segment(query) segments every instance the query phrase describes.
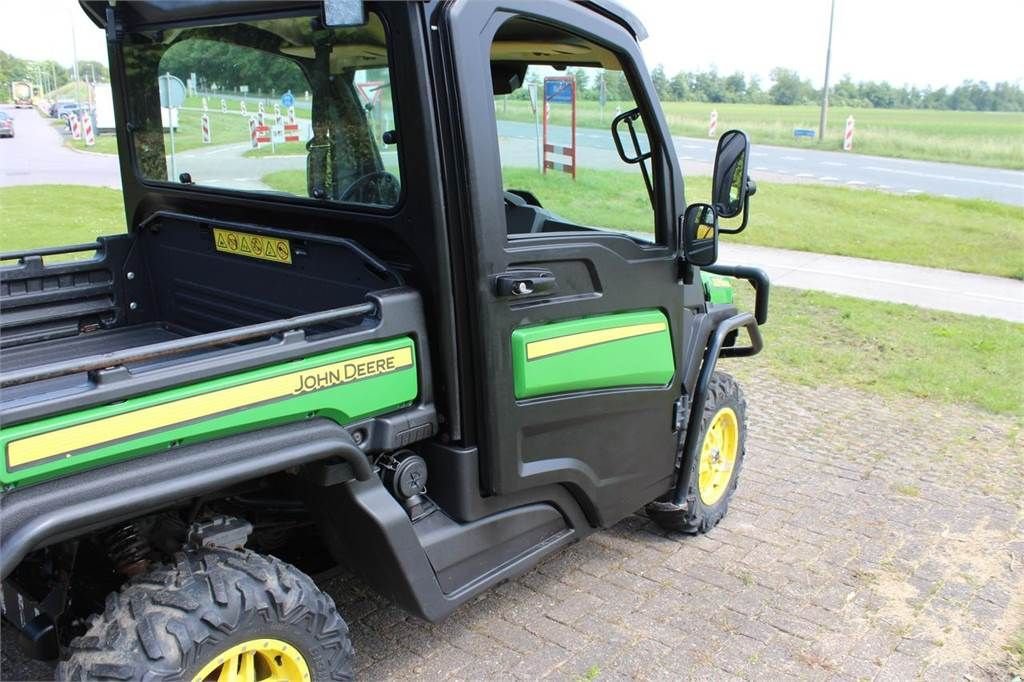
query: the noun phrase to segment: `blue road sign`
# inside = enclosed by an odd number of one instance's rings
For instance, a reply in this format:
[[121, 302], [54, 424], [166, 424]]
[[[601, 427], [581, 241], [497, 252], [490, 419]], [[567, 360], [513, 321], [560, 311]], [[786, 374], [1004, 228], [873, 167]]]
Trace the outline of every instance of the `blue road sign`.
[[572, 103], [572, 88], [570, 82], [566, 81], [547, 80], [544, 82], [545, 98], [546, 102], [551, 102]]
[[802, 128], [794, 128], [793, 134], [795, 138], [813, 138], [816, 136], [816, 132], [814, 129]]
[[294, 102], [294, 97], [290, 91], [290, 90], [282, 95], [281, 100], [281, 105], [286, 108], [293, 106]]

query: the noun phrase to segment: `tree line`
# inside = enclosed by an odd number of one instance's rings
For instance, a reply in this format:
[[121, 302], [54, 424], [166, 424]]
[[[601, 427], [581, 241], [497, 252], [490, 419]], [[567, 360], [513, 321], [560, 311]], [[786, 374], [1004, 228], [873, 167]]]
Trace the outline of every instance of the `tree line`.
[[[274, 57], [253, 49], [203, 40], [188, 40], [171, 47], [161, 60], [161, 71], [169, 71], [183, 79], [196, 71], [203, 89], [216, 82], [221, 90], [231, 90], [246, 84], [251, 91], [280, 92], [290, 89], [295, 93], [308, 88], [300, 69], [287, 58]], [[967, 81], [953, 88], [920, 88], [908, 85], [897, 87], [887, 82], [868, 81], [856, 82], [847, 74], [830, 88], [829, 99], [833, 105], [856, 107], [962, 110], [967, 111], [1024, 111], [1024, 92], [1018, 84], [1006, 82]], [[661, 64], [651, 71], [652, 82], [660, 100], [667, 101], [727, 102], [787, 105], [814, 104], [821, 100], [821, 91], [793, 70], [778, 67], [770, 71], [770, 82], [763, 86], [759, 78], [739, 72], [724, 76], [714, 71], [682, 71], [670, 76]], [[73, 70], [50, 60], [39, 62], [19, 59], [0, 50], [0, 98], [10, 98], [10, 81], [27, 80], [39, 84], [42, 79], [58, 87], [73, 80]], [[576, 77], [578, 98], [590, 100], [622, 101], [632, 99], [627, 81], [621, 72], [596, 69], [571, 68], [567, 71]], [[103, 81], [110, 80], [106, 66], [98, 62], [80, 61], [79, 77]], [[519, 98], [529, 97], [524, 88], [513, 96]]]
[[[985, 81], [966, 81], [954, 88], [920, 88], [908, 85], [898, 87], [886, 82], [867, 81], [855, 82], [848, 74], [829, 88], [829, 100], [832, 105], [871, 108], [896, 108], [977, 111], [1024, 111], [1024, 92], [1018, 84], [1001, 82], [991, 85]], [[714, 70], [689, 72], [683, 71], [669, 76], [661, 64], [651, 71], [652, 83], [660, 100], [790, 105], [816, 104], [821, 101], [822, 90], [813, 86], [795, 71], [779, 67], [770, 71], [770, 83], [764, 88], [757, 76], [748, 76], [740, 71], [723, 77]], [[626, 79], [621, 72], [590, 69], [570, 68], [566, 71], [575, 77], [578, 98], [599, 101], [603, 95], [609, 101], [632, 99]]]
[[[8, 101], [11, 95], [11, 83], [15, 81], [29, 81], [38, 88], [44, 88], [47, 92], [74, 81], [73, 66], [63, 66], [53, 60], [36, 61], [18, 58], [0, 49], [0, 101]], [[78, 65], [80, 79], [101, 82], [109, 82], [109, 70], [103, 63], [91, 60], [79, 60]]]

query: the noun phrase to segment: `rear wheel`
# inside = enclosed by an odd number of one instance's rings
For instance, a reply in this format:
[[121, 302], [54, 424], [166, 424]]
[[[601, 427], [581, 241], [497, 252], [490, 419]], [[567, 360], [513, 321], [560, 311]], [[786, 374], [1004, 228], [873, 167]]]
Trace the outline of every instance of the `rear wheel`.
[[354, 656], [346, 625], [338, 614], [331, 598], [318, 589], [309, 577], [278, 559], [245, 551], [209, 550], [183, 552], [175, 566], [159, 566], [109, 596], [104, 613], [93, 618], [86, 634], [71, 642], [71, 656], [57, 668], [58, 680], [172, 680], [260, 682], [264, 681], [307, 682], [314, 680], [351, 680]]
[[646, 508], [647, 515], [665, 529], [690, 533], [705, 533], [718, 524], [727, 512], [729, 502], [736, 488], [745, 453], [746, 417], [746, 402], [739, 384], [728, 374], [715, 372], [710, 383], [701, 424], [701, 444], [698, 450], [685, 505], [677, 506], [666, 500], [651, 502]]

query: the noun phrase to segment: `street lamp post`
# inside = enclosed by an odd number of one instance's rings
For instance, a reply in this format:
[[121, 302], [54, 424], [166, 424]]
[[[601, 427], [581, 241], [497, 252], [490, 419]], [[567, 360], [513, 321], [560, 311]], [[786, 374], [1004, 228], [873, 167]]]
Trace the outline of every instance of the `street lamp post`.
[[831, 0], [830, 20], [827, 45], [824, 80], [819, 128], [819, 143], [823, 141], [825, 133], [827, 115], [829, 82], [830, 62], [832, 38], [834, 23], [835, 0]]

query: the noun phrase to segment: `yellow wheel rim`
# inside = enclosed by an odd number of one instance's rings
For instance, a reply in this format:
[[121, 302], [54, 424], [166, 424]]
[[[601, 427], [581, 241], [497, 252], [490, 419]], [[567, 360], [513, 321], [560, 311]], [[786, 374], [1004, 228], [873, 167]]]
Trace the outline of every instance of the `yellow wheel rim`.
[[302, 655], [295, 647], [277, 639], [252, 639], [232, 647], [216, 656], [193, 678], [193, 682], [311, 682], [309, 669]]
[[737, 416], [731, 408], [723, 407], [713, 417], [705, 435], [700, 456], [698, 482], [698, 489], [701, 500], [705, 505], [713, 505], [719, 501], [728, 489], [735, 466], [739, 442], [739, 428]]

